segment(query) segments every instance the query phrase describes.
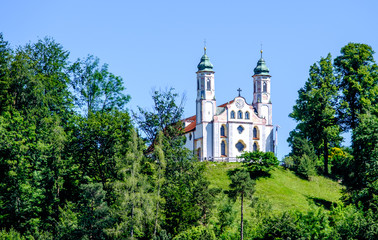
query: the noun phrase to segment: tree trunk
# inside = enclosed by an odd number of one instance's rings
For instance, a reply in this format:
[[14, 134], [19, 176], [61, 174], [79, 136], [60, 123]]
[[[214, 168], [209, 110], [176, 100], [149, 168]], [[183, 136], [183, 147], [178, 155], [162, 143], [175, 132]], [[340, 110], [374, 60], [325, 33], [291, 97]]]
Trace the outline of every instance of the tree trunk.
[[134, 229], [134, 221], [133, 216], [134, 218], [133, 214], [134, 216], [134, 204], [132, 204], [131, 213], [131, 217], [132, 221], [130, 222], [132, 222], [131, 226], [131, 230], [130, 235], [131, 235], [131, 239], [133, 239]]
[[241, 197], [241, 231], [240, 229], [241, 240], [243, 240], [243, 199], [244, 195], [242, 192]]
[[[157, 196], [156, 211], [155, 219], [154, 228], [154, 236], [156, 236], [157, 230], [158, 214], [159, 209], [159, 205], [160, 189], [160, 183], [159, 183]], [[160, 181], [160, 176], [159, 179], [158, 181]]]
[[328, 141], [327, 137], [325, 137], [324, 142], [324, 174], [327, 176], [329, 174], [328, 169], [328, 160], [329, 152], [328, 145]]

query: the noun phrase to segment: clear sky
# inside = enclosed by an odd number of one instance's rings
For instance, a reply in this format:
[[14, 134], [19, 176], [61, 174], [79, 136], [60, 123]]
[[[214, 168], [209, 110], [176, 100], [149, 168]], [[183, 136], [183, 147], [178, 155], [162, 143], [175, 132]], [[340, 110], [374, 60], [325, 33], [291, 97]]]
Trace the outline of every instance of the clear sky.
[[241, 95], [251, 102], [253, 89], [252, 80], [253, 70], [260, 56], [260, 45], [263, 44], [264, 58], [272, 76], [271, 81], [274, 125], [280, 125], [278, 153], [280, 159], [290, 151], [286, 142], [289, 132], [297, 125], [288, 116], [297, 97], [297, 92], [308, 78], [308, 67], [330, 52], [334, 58], [338, 56], [341, 48], [349, 42], [367, 43], [378, 52], [378, 1], [323, 0], [313, 1], [273, 1], [177, 1], [96, 1], [92, 0], [32, 1], [2, 1], [2, 10], [0, 16], [0, 31], [13, 47], [36, 41], [46, 36], [52, 37], [70, 52], [70, 61], [85, 57], [89, 54], [99, 57], [102, 63], [109, 63], [109, 71], [124, 78], [126, 91], [132, 98], [127, 108], [135, 110], [137, 105], [147, 109], [152, 107], [151, 93], [153, 89], [175, 88], [178, 93], [186, 95], [185, 118], [195, 114], [196, 83], [196, 67], [203, 53], [203, 40], [207, 40], [207, 54], [214, 66], [215, 74], [215, 87], [218, 105], [237, 97], [239, 87], [243, 90]]

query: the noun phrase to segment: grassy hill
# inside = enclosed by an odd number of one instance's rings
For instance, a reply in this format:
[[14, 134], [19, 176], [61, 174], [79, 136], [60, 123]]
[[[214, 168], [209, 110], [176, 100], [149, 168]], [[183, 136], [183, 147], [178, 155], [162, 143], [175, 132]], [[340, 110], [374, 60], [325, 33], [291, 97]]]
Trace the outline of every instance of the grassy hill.
[[[338, 202], [341, 196], [342, 186], [336, 182], [324, 177], [318, 176], [309, 181], [302, 179], [289, 170], [288, 171], [281, 167], [273, 171], [270, 178], [259, 179], [256, 184], [256, 189], [255, 196], [267, 203], [269, 203], [273, 211], [277, 211], [296, 210], [305, 211], [314, 206], [322, 205], [325, 209], [329, 209], [332, 204]], [[208, 162], [206, 165], [206, 175], [211, 183], [211, 187], [217, 187], [225, 190], [229, 189], [230, 180], [227, 175], [227, 171], [239, 167], [241, 163], [216, 163]]]

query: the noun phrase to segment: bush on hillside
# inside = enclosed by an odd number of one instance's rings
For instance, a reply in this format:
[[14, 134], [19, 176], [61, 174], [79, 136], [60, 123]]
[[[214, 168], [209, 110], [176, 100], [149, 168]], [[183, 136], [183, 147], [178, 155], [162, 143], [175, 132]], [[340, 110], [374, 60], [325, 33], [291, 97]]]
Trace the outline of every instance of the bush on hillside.
[[175, 240], [216, 240], [214, 232], [208, 228], [207, 228], [204, 226], [196, 226], [198, 227], [193, 227], [185, 231], [180, 233], [172, 239]]

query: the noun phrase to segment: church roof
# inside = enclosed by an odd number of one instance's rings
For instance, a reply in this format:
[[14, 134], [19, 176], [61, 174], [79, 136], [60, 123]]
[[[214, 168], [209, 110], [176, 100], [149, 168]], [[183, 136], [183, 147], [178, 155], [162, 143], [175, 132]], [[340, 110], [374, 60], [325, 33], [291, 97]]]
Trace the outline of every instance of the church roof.
[[269, 69], [266, 65], [265, 61], [262, 57], [262, 49], [261, 52], [261, 57], [257, 63], [257, 65], [254, 70], [254, 74], [259, 75], [269, 75]]
[[225, 107], [229, 104], [231, 104], [235, 101], [233, 100], [230, 101], [225, 103], [217, 107]]
[[[184, 127], [184, 133], [187, 133], [195, 130], [196, 126], [196, 115], [194, 115], [192, 116], [182, 120], [183, 123], [190, 123]], [[224, 111], [226, 106], [234, 102], [234, 100], [229, 101], [221, 105], [216, 108], [216, 114], [214, 115], [218, 115], [220, 114]]]
[[200, 62], [197, 67], [198, 69], [198, 71], [213, 71], [213, 66], [210, 61], [208, 56], [206, 54], [206, 48], [204, 48], [204, 54], [201, 58]]
[[196, 126], [196, 115], [192, 116], [181, 121], [183, 122], [186, 123], [184, 122], [189, 122], [189, 123], [186, 127], [185, 125], [184, 133], [186, 133], [190, 132], [194, 130]]

